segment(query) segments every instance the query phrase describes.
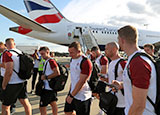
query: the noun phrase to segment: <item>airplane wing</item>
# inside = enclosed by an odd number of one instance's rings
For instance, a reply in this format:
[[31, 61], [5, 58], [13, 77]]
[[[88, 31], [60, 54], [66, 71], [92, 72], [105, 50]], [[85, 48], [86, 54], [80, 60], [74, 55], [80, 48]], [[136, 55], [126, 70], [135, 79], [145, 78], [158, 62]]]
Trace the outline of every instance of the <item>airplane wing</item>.
[[51, 32], [51, 30], [45, 27], [34, 21], [19, 14], [1, 5], [0, 6], [0, 14], [1, 14], [11, 20], [19, 25], [24, 28], [33, 30], [37, 31], [46, 32]]

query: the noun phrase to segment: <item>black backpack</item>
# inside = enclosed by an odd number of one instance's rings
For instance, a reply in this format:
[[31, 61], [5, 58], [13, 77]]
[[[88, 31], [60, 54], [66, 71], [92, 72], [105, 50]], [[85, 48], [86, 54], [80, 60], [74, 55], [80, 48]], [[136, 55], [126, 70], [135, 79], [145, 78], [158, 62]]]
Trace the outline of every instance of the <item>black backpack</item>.
[[33, 73], [33, 66], [34, 68], [33, 58], [31, 57], [27, 54], [22, 52], [22, 54], [19, 54], [17, 51], [13, 50], [9, 50], [9, 53], [11, 51], [17, 53], [19, 58], [19, 72], [16, 72], [13, 68], [13, 70], [19, 77], [19, 78], [23, 80], [30, 79], [30, 78]]
[[118, 100], [117, 96], [115, 94], [111, 93], [111, 91], [107, 92], [103, 92], [99, 94], [100, 98], [99, 105], [100, 109], [104, 111], [107, 115], [114, 115], [114, 113]]
[[41, 96], [41, 95], [43, 92], [44, 87], [44, 83], [43, 80], [39, 80], [36, 85], [35, 94], [39, 96]]
[[[52, 89], [52, 90], [56, 92], [61, 91], [65, 88], [65, 85], [67, 81], [69, 73], [67, 68], [62, 64], [60, 64], [56, 62], [59, 68], [60, 74], [60, 75], [49, 80], [48, 79], [49, 85]], [[49, 60], [48, 60], [45, 65], [45, 70], [47, 65], [47, 64]]]
[[[88, 83], [91, 89], [92, 93], [97, 93], [104, 92], [106, 87], [106, 84], [102, 82], [99, 81], [99, 78], [98, 73], [100, 73], [100, 68], [99, 70], [97, 63], [96, 65], [95, 61], [92, 61], [93, 69], [92, 67], [92, 71], [89, 81], [88, 79]], [[83, 57], [83, 58], [80, 64], [80, 69], [82, 69], [82, 63], [89, 58], [85, 57]], [[103, 54], [100, 59], [100, 63], [101, 65], [101, 60], [104, 56]]]
[[[98, 91], [97, 90], [96, 87], [97, 89], [98, 79], [99, 79], [98, 74], [100, 71], [96, 63], [94, 62], [96, 61], [92, 61], [92, 64], [93, 66], [91, 75], [88, 81], [89, 86], [90, 86], [91, 90], [93, 93]], [[80, 69], [82, 69], [82, 65], [84, 61], [88, 59], [87, 57], [83, 57], [83, 58], [80, 64]]]
[[54, 78], [53, 78], [49, 81], [49, 85], [53, 90], [54, 91], [59, 92], [57, 91], [62, 91], [65, 87], [65, 85], [67, 81], [69, 72], [68, 71], [68, 70], [64, 65], [57, 63], [60, 71], [60, 75]]
[[[144, 56], [148, 58], [154, 63], [156, 70], [156, 74], [157, 74], [156, 78], [157, 92], [156, 90], [157, 94], [156, 97], [156, 101], [154, 104], [153, 102], [148, 95], [147, 98], [149, 101], [153, 106], [155, 110], [155, 113], [158, 115], [160, 115], [160, 59], [159, 58], [155, 59], [154, 59], [150, 56], [148, 54], [141, 52], [139, 52], [137, 53], [132, 57], [130, 61], [134, 58], [138, 56]], [[130, 75], [129, 68], [127, 68], [128, 74], [130, 79], [131, 79]]]

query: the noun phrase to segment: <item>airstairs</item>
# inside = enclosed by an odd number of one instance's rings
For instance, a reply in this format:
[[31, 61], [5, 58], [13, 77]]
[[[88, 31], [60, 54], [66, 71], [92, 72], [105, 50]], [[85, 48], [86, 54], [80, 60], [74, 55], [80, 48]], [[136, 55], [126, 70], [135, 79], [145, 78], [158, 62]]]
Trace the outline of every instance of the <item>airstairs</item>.
[[94, 46], [98, 46], [98, 44], [95, 37], [92, 32], [89, 28], [85, 28], [84, 30], [83, 28], [83, 33], [81, 29], [76, 29], [74, 38], [78, 41], [79, 41], [82, 47], [82, 51], [85, 53], [88, 49], [90, 49]]

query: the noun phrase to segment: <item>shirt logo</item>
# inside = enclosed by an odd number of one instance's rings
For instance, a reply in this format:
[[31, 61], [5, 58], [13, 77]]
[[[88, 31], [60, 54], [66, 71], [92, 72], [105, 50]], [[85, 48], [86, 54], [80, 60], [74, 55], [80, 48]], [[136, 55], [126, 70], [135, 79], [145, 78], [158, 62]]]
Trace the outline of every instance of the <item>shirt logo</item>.
[[76, 68], [77, 69], [78, 69], [79, 63], [77, 63]]

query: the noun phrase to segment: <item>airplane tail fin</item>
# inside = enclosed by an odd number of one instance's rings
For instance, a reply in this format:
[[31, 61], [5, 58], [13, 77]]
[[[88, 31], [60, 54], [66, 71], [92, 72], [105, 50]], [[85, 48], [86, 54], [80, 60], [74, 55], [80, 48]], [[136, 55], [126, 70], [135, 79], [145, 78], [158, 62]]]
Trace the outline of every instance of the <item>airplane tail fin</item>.
[[52, 23], [58, 23], [62, 20], [66, 20], [65, 18], [60, 12], [50, 1], [51, 0], [24, 0], [25, 5], [29, 14], [30, 18], [41, 24]]

